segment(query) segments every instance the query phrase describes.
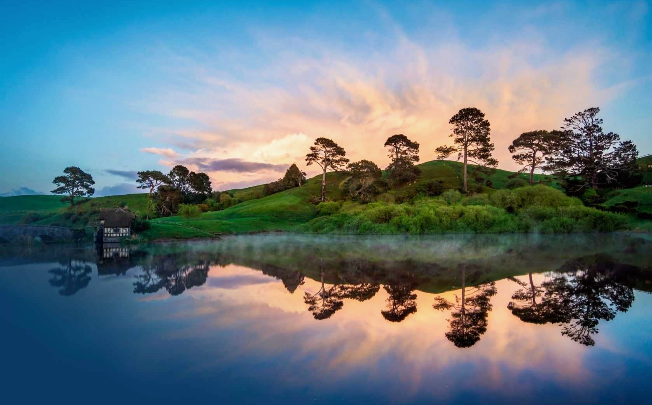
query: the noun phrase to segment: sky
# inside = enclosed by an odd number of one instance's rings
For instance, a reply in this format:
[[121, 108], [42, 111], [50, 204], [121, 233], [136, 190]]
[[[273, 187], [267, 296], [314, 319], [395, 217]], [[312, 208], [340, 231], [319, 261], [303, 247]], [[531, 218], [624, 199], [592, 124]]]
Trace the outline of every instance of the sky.
[[420, 161], [434, 160], [436, 147], [450, 142], [450, 118], [461, 108], [473, 106], [482, 110], [491, 124], [491, 135], [500, 169], [518, 170], [506, 147], [524, 131], [560, 128], [564, 118], [590, 107], [600, 107], [605, 129], [637, 143], [641, 155], [652, 153], [652, 13], [650, 1], [612, 2], [520, 2], [458, 1], [454, 2], [308, 1], [253, 2], [249, 1], [58, 1], [0, 0], [0, 195], [47, 193], [54, 188], [51, 180], [68, 166], [78, 166], [94, 176], [97, 196], [136, 192], [135, 172], [149, 169], [167, 172], [175, 163], [208, 173], [216, 190], [246, 187], [279, 179], [292, 162], [314, 176], [319, 168], [305, 166], [305, 155], [316, 137], [329, 137], [344, 147], [350, 160], [370, 159], [383, 168], [390, 162], [383, 141], [399, 132], [420, 143]]

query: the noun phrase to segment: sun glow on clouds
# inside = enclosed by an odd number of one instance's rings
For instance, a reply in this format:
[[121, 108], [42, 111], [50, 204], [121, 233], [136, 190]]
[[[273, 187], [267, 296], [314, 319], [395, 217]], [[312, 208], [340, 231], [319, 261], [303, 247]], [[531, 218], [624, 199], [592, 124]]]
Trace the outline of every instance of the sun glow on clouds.
[[[155, 140], [189, 149], [189, 153], [177, 155], [171, 148], [145, 148], [143, 152], [156, 153], [166, 157], [164, 164], [191, 163], [194, 158], [222, 160], [231, 159], [288, 166], [295, 162], [305, 170], [304, 159], [312, 140], [321, 136], [331, 138], [343, 146], [352, 160], [371, 159], [384, 168], [389, 162], [382, 143], [392, 134], [402, 133], [421, 143], [421, 161], [434, 160], [436, 147], [449, 142], [449, 118], [460, 108], [474, 106], [485, 112], [492, 125], [492, 135], [500, 168], [515, 169], [506, 147], [523, 131], [559, 128], [564, 117], [587, 107], [604, 104], [622, 90], [622, 84], [606, 88], [596, 85], [594, 73], [614, 55], [607, 49], [595, 44], [577, 45], [562, 53], [553, 49], [542, 35], [528, 31], [521, 36], [475, 48], [457, 38], [432, 34], [427, 41], [413, 39], [385, 15], [389, 29], [383, 32], [380, 50], [372, 46], [359, 52], [290, 37], [287, 41], [259, 38], [260, 54], [271, 55], [261, 68], [250, 67], [237, 75], [213, 67], [230, 62], [218, 52], [214, 54], [178, 53], [166, 49], [166, 67], [177, 75], [170, 85], [153, 93], [151, 99], [142, 101], [150, 111], [178, 120], [178, 126], [153, 130]], [[244, 171], [208, 171], [217, 188], [224, 189], [236, 184], [253, 184], [280, 177], [282, 170], [269, 167]]]

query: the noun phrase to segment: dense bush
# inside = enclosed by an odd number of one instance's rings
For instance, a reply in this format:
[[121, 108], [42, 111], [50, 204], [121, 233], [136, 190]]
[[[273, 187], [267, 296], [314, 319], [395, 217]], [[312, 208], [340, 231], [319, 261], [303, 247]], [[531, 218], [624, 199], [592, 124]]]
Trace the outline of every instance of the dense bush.
[[20, 222], [22, 224], [30, 224], [38, 221], [44, 218], [39, 213], [35, 212], [29, 212], [23, 216]]
[[582, 205], [581, 201], [575, 198], [566, 196], [562, 191], [543, 185], [522, 187], [512, 190], [499, 190], [493, 193], [490, 197], [490, 203], [495, 206], [505, 209], [509, 212], [513, 212], [520, 209], [533, 206], [559, 208], [559, 207], [578, 206]]
[[443, 194], [446, 188], [443, 181], [439, 180], [435, 181], [431, 181], [424, 183], [420, 184], [417, 188], [417, 192], [422, 195], [432, 197], [439, 196]]
[[328, 201], [330, 202], [322, 202], [318, 204], [317, 203], [316, 209], [318, 214], [321, 215], [331, 215], [335, 213], [340, 210], [341, 204], [337, 202]]
[[138, 217], [133, 221], [132, 226], [132, 230], [137, 233], [140, 232], [146, 231], [146, 230], [150, 229], [150, 222], [142, 218]]
[[456, 190], [447, 190], [442, 194], [442, 198], [448, 205], [452, 205], [456, 204], [460, 202], [462, 198], [462, 196], [460, 192]]
[[515, 178], [508, 180], [505, 185], [505, 188], [510, 189], [514, 189], [516, 188], [528, 186], [529, 184], [527, 181], [521, 178]]
[[[378, 202], [362, 206], [337, 206], [338, 210], [331, 209], [328, 216], [324, 215], [300, 227], [300, 231], [315, 233], [374, 234], [476, 233], [531, 232], [554, 233], [585, 232], [609, 232], [627, 228], [626, 218], [622, 215], [600, 211], [592, 208], [585, 207], [576, 199], [558, 195], [559, 191], [542, 186], [520, 188], [513, 191], [505, 190], [496, 197], [484, 194], [467, 197], [460, 205], [461, 193], [447, 192], [439, 199], [421, 199], [412, 204], [390, 204]], [[325, 207], [336, 207], [335, 203], [326, 203]], [[508, 208], [512, 209], [513, 213], [508, 212]]]
[[199, 216], [201, 213], [201, 211], [199, 207], [195, 205], [181, 204], [179, 206], [178, 214], [187, 218]]
[[475, 194], [477, 195], [470, 196], [463, 199], [462, 204], [465, 205], [489, 205], [489, 196], [486, 194]]

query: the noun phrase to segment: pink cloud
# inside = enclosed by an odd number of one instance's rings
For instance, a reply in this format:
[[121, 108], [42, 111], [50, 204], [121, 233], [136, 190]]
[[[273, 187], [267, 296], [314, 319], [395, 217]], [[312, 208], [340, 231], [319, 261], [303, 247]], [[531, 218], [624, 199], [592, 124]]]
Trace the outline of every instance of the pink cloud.
[[163, 156], [169, 158], [174, 158], [178, 156], [178, 155], [174, 150], [170, 148], [166, 148], [148, 147], [149, 148], [144, 148], [140, 149], [141, 152], [153, 154]]

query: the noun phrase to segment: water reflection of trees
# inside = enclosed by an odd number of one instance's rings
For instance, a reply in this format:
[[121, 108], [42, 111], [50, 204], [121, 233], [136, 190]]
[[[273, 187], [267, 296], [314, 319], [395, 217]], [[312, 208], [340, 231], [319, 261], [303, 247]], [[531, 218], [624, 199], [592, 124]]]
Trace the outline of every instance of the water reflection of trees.
[[60, 266], [49, 270], [49, 273], [54, 276], [48, 282], [54, 287], [59, 288], [59, 294], [63, 296], [72, 296], [82, 289], [87, 287], [92, 279], [90, 275], [92, 271], [91, 266], [84, 262], [68, 259], [69, 260], [59, 262]]
[[391, 322], [401, 322], [406, 319], [409, 315], [417, 312], [416, 294], [414, 291], [418, 285], [418, 281], [415, 275], [410, 273], [404, 273], [398, 280], [391, 284], [386, 285], [383, 287], [389, 296], [386, 301], [386, 309], [381, 311], [382, 316], [387, 320]]
[[304, 302], [308, 305], [308, 309], [316, 320], [322, 320], [330, 318], [332, 315], [343, 307], [343, 301], [339, 295], [336, 286], [326, 287], [324, 280], [324, 265], [323, 260], [320, 259], [320, 276], [321, 286], [317, 293], [313, 294], [305, 291], [304, 298]]
[[592, 337], [599, 332], [597, 327], [600, 321], [613, 320], [618, 312], [626, 312], [631, 306], [634, 300], [634, 293], [628, 278], [640, 272], [638, 267], [618, 263], [604, 254], [568, 261], [563, 265], [548, 279], [539, 286], [535, 286], [530, 275], [530, 285], [519, 281], [522, 288], [515, 292], [508, 307], [514, 315], [525, 322], [542, 324], [555, 323], [562, 325], [562, 334], [583, 345], [592, 346], [596, 343]]
[[149, 294], [157, 292], [164, 288], [169, 294], [174, 296], [179, 295], [188, 289], [202, 285], [206, 282], [210, 268], [210, 261], [200, 260], [193, 264], [183, 263], [184, 258], [169, 254], [169, 255], [154, 256], [151, 263], [143, 265], [143, 270], [142, 274], [137, 275], [134, 284], [134, 293], [141, 294]]
[[449, 301], [442, 297], [435, 297], [435, 302], [433, 307], [438, 310], [450, 310], [449, 327], [449, 331], [445, 333], [446, 338], [452, 342], [457, 347], [464, 348], [472, 346], [480, 340], [481, 335], [485, 333], [487, 329], [488, 312], [492, 309], [490, 298], [497, 293], [496, 287], [494, 282], [484, 283], [471, 287], [466, 287], [466, 275], [467, 265], [461, 265], [462, 282], [461, 295], [455, 295], [455, 302]]

